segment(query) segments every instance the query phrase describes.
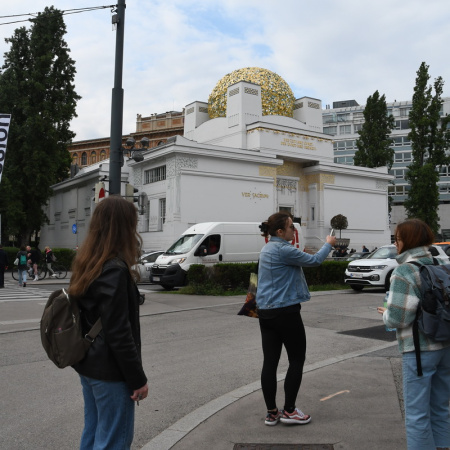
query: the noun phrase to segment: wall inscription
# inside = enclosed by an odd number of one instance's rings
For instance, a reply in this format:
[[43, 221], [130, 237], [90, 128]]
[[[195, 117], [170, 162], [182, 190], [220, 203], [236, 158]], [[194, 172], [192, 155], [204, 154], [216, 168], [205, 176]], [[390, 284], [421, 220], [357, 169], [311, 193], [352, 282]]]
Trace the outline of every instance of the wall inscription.
[[316, 150], [316, 148], [312, 142], [306, 142], [301, 140], [288, 138], [284, 138], [281, 142], [281, 146], [286, 146], [298, 148], [301, 148], [309, 150]]

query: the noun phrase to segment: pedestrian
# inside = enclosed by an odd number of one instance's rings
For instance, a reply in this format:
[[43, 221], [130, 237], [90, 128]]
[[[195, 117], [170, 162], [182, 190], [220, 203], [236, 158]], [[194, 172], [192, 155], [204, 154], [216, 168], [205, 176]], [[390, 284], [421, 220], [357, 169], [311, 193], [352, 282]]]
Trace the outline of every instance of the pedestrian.
[[[312, 418], [295, 406], [302, 379], [306, 348], [306, 335], [300, 312], [302, 303], [310, 300], [310, 295], [302, 267], [319, 266], [331, 251], [337, 238], [327, 235], [326, 242], [316, 254], [307, 254], [290, 244], [296, 231], [290, 214], [280, 212], [272, 215], [259, 226], [263, 236], [270, 239], [261, 252], [259, 262], [257, 295], [256, 299], [258, 310], [264, 360], [261, 376], [261, 384], [267, 411], [265, 425], [275, 425], [280, 421], [289, 424], [307, 424]], [[277, 369], [283, 344], [287, 352], [289, 363], [284, 385], [285, 400], [283, 409], [279, 410], [276, 403], [277, 379]]]
[[47, 268], [49, 272], [50, 274], [51, 272], [51, 277], [56, 277], [56, 275], [52, 268], [52, 263], [54, 260], [54, 255], [51, 248], [48, 246], [46, 246], [45, 249], [45, 256]]
[[383, 314], [383, 320], [387, 327], [396, 329], [399, 350], [402, 354], [403, 372], [403, 390], [407, 444], [408, 450], [425, 450], [450, 448], [450, 412], [449, 408], [450, 392], [450, 342], [437, 342], [425, 335], [419, 329], [420, 349], [423, 376], [418, 376], [413, 337], [413, 324], [421, 295], [419, 267], [408, 262], [415, 261], [422, 265], [434, 264], [428, 248], [434, 241], [434, 234], [426, 223], [418, 219], [410, 219], [398, 224], [394, 233], [398, 256], [395, 258], [399, 264], [394, 270], [390, 280], [390, 288], [386, 308], [378, 306], [378, 312]]
[[26, 247], [27, 253], [27, 255], [31, 265], [32, 269], [32, 274], [34, 274], [34, 279], [30, 281], [39, 281], [38, 270], [38, 264], [40, 261], [41, 257], [41, 253], [37, 248], [33, 249], [29, 245]]
[[25, 246], [21, 246], [18, 253], [17, 253], [16, 257], [18, 261], [18, 283], [20, 287], [26, 287], [27, 277], [27, 272], [28, 266], [27, 262], [28, 258], [26, 248]]
[[4, 273], [8, 266], [8, 257], [7, 253], [3, 250], [3, 247], [1, 243], [0, 245], [0, 288], [4, 288]]
[[367, 253], [369, 252], [368, 248], [364, 245], [362, 247], [362, 251], [363, 253]]
[[103, 328], [90, 347], [85, 358], [73, 366], [80, 376], [84, 400], [84, 428], [81, 438], [80, 449], [129, 449], [133, 440], [135, 405], [148, 396], [148, 386], [141, 359], [141, 345], [139, 315], [139, 292], [134, 278], [139, 276], [132, 268], [139, 257], [142, 240], [137, 233], [137, 211], [133, 204], [118, 196], [110, 196], [96, 206], [85, 241], [76, 254], [73, 265], [69, 294], [77, 301], [81, 311], [83, 333], [87, 333], [100, 316]]

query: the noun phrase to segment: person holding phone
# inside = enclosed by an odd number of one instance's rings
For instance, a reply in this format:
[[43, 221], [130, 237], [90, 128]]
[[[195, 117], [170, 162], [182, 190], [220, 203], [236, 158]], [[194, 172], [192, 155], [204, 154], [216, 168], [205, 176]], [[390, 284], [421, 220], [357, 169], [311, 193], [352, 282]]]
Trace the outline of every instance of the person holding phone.
[[94, 211], [87, 236], [74, 260], [69, 291], [70, 296], [76, 300], [80, 308], [83, 335], [88, 332], [100, 316], [102, 329], [90, 347], [84, 359], [73, 366], [80, 376], [84, 400], [85, 422], [79, 450], [96, 449], [129, 449], [133, 440], [135, 403], [146, 398], [148, 394], [147, 378], [142, 365], [139, 314], [139, 293], [135, 281], [138, 275], [132, 268], [140, 255], [141, 239], [136, 230], [137, 224], [137, 211], [133, 204], [118, 196], [109, 196], [97, 205]]
[[[261, 377], [262, 390], [267, 409], [265, 424], [270, 426], [275, 425], [280, 421], [287, 424], [308, 424], [312, 418], [295, 406], [302, 379], [306, 350], [306, 335], [300, 312], [302, 303], [310, 300], [311, 296], [301, 267], [319, 266], [331, 251], [336, 240], [335, 236], [327, 236], [326, 242], [316, 254], [312, 255], [304, 252], [291, 245], [295, 231], [292, 217], [289, 213], [280, 212], [272, 215], [259, 226], [263, 236], [270, 239], [261, 252], [259, 261], [257, 294], [256, 296], [264, 359]], [[283, 409], [279, 410], [276, 403], [277, 379], [277, 370], [283, 344], [288, 355], [289, 365], [284, 384], [285, 401]]]

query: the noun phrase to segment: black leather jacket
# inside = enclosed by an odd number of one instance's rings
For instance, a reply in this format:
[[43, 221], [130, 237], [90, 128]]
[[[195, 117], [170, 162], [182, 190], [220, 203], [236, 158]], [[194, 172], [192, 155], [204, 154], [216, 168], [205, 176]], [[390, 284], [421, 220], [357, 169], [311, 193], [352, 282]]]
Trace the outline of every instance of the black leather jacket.
[[102, 329], [89, 349], [85, 358], [72, 367], [80, 374], [92, 378], [107, 381], [125, 381], [132, 390], [138, 389], [144, 386], [147, 381], [141, 362], [141, 346], [139, 316], [139, 292], [130, 275], [126, 264], [117, 257], [104, 264], [101, 275], [90, 285], [86, 293], [78, 302], [81, 312], [83, 333], [87, 333], [98, 318], [101, 317]]

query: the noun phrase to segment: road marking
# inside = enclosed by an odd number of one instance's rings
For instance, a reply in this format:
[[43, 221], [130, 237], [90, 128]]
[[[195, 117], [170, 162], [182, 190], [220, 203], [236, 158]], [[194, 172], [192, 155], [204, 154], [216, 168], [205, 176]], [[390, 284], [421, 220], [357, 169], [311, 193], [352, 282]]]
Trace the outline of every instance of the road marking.
[[330, 395], [319, 400], [321, 401], [325, 401], [330, 399], [338, 395], [345, 393], [349, 393], [351, 391], [347, 390], [342, 390], [344, 391], [340, 391], [336, 393]]
[[0, 321], [0, 325], [10, 325], [26, 323], [39, 323], [41, 319], [40, 318], [38, 319], [28, 319], [18, 320], [4, 321]]

